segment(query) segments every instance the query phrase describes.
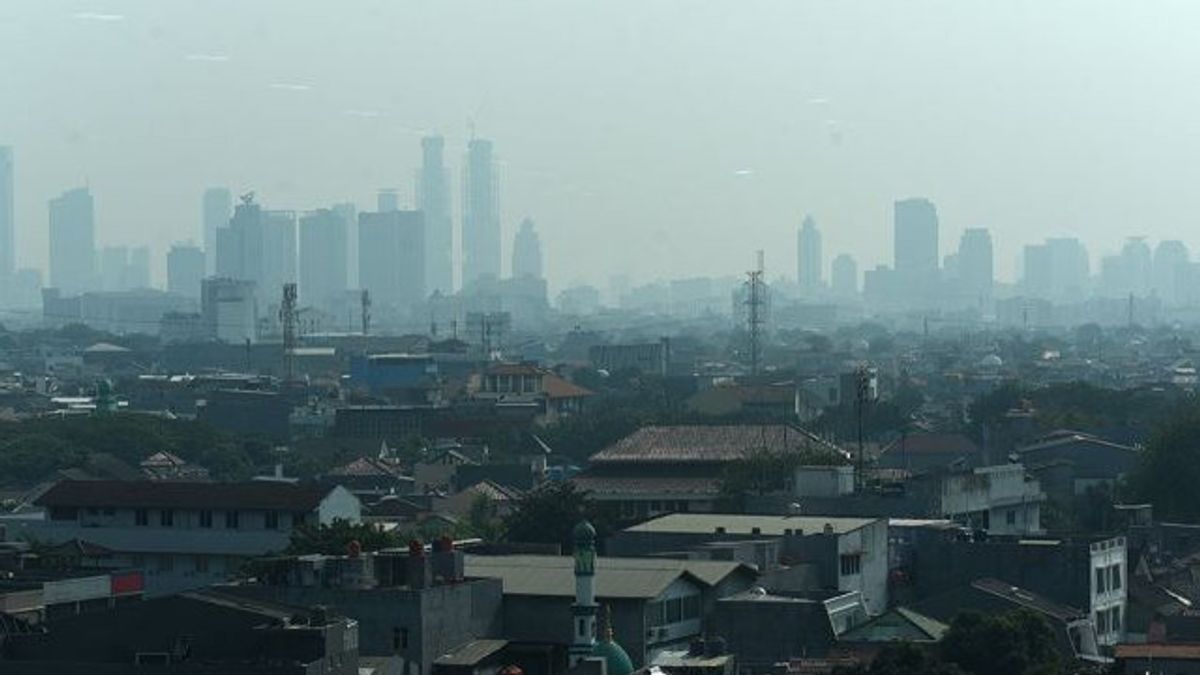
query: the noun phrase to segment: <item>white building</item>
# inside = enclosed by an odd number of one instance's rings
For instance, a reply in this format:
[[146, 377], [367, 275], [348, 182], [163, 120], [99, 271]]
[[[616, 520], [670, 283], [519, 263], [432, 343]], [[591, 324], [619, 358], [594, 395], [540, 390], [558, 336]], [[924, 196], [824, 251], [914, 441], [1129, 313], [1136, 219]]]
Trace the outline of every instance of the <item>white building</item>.
[[93, 557], [99, 566], [144, 569], [148, 593], [167, 593], [223, 581], [247, 559], [287, 548], [293, 529], [302, 524], [329, 524], [338, 518], [354, 523], [361, 521], [361, 504], [357, 498], [340, 486], [329, 489], [277, 482], [219, 483], [167, 481], [60, 481], [34, 501], [42, 511], [3, 519], [6, 540], [30, 539], [49, 544], [79, 541], [100, 552]]
[[1040, 509], [1046, 498], [1037, 480], [1027, 476], [1024, 466], [1020, 464], [1006, 464], [978, 468], [968, 472], [948, 475], [942, 479], [940, 501], [941, 515], [995, 535], [1029, 535], [1043, 532], [1040, 521]]

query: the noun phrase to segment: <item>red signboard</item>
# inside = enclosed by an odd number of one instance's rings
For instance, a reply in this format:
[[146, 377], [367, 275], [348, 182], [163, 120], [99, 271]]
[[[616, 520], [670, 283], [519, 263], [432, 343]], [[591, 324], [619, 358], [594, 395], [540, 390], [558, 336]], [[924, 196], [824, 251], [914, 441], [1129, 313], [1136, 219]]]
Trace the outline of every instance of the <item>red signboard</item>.
[[142, 572], [138, 571], [133, 571], [129, 572], [121, 573], [111, 575], [111, 592], [113, 596], [118, 595], [134, 593], [140, 593], [144, 591], [144, 578]]

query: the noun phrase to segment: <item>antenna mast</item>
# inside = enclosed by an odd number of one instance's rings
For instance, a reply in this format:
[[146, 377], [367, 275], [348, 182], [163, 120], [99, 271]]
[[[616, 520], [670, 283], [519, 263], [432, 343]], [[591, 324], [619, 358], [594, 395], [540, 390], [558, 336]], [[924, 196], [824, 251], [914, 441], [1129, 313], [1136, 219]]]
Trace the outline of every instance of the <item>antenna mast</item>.
[[751, 376], [759, 375], [761, 356], [762, 328], [765, 321], [763, 309], [766, 303], [763, 279], [763, 253], [760, 249], [757, 254], [757, 269], [747, 273], [747, 297], [744, 303], [748, 306], [747, 323], [751, 364]]
[[279, 318], [282, 326], [284, 371], [288, 382], [292, 381], [294, 377], [294, 355], [296, 336], [297, 311], [296, 307], [297, 299], [297, 286], [295, 282], [284, 283], [282, 300], [279, 312]]

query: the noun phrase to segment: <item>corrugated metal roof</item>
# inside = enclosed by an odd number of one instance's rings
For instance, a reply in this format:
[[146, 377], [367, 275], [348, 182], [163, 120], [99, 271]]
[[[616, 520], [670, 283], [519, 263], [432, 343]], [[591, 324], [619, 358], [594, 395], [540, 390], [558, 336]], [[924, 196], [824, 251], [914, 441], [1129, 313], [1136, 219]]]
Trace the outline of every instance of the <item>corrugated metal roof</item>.
[[799, 452], [804, 450], [837, 453], [837, 449], [806, 431], [789, 425], [779, 424], [760, 425], [688, 425], [644, 427], [590, 457], [591, 463], [722, 462], [739, 460], [763, 450], [774, 452]]
[[828, 524], [836, 534], [843, 534], [860, 529], [881, 520], [877, 518], [830, 517], [816, 516], [785, 516], [724, 514], [679, 513], [666, 515], [626, 529], [631, 532], [670, 533], [716, 533], [719, 526], [726, 534], [783, 536], [787, 530], [800, 531], [806, 534], [814, 534], [822, 532]]
[[[750, 568], [737, 562], [638, 558], [599, 557], [596, 561], [596, 588], [598, 597], [612, 599], [650, 599], [658, 596], [672, 583], [685, 576], [702, 585], [714, 585], [737, 571], [751, 572]], [[466, 555], [465, 576], [501, 578], [505, 594], [573, 597], [575, 593], [574, 560], [569, 556], [512, 555], [505, 556]]]

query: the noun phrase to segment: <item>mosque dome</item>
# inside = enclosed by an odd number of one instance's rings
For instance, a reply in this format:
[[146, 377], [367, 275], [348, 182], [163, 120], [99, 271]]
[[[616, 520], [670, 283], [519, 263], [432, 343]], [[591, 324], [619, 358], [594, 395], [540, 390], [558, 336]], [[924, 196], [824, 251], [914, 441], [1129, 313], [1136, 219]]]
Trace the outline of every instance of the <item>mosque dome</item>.
[[587, 521], [585, 520], [580, 522], [574, 527], [572, 536], [573, 540], [576, 544], [593, 544], [596, 538], [596, 529]]
[[606, 675], [631, 675], [634, 669], [631, 659], [623, 648], [609, 637], [596, 643], [592, 652], [593, 657], [603, 658], [606, 663]]

